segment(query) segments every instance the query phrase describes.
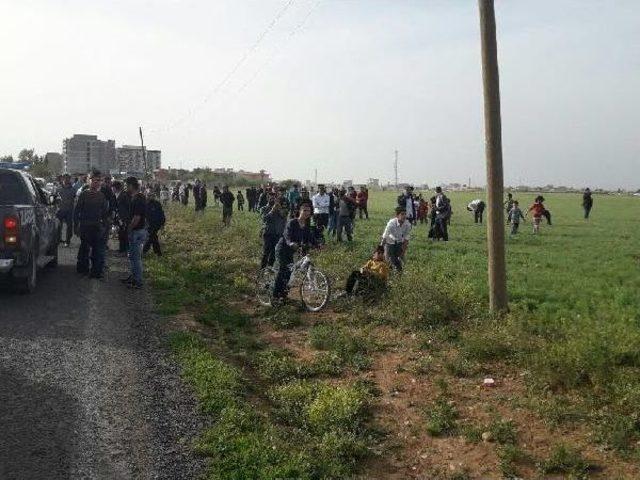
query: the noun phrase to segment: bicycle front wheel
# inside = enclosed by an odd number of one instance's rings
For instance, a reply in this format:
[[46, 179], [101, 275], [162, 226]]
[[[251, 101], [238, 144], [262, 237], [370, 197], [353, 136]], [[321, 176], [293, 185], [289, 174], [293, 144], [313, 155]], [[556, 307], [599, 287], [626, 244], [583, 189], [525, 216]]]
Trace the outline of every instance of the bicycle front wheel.
[[317, 312], [323, 309], [327, 304], [330, 297], [330, 282], [326, 275], [321, 271], [311, 267], [307, 272], [302, 281], [300, 287], [300, 295], [303, 303], [306, 309], [311, 312]]
[[272, 293], [276, 275], [274, 269], [270, 267], [267, 267], [260, 270], [258, 273], [256, 281], [256, 296], [260, 304], [264, 306], [272, 306]]

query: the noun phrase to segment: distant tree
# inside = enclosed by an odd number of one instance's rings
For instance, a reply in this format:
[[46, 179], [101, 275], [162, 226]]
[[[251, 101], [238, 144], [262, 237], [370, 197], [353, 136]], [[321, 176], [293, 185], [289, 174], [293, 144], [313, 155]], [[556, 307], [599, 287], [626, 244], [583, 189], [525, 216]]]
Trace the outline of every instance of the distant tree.
[[279, 185], [287, 189], [294, 185], [301, 185], [301, 182], [297, 180], [291, 179], [286, 179], [280, 182], [279, 181]]
[[13, 163], [14, 161], [13, 156], [11, 155], [0, 156], [0, 162]]
[[50, 169], [47, 162], [37, 160], [37, 162], [33, 162], [31, 168], [30, 166], [29, 172], [32, 176], [36, 177], [47, 178], [52, 176], [53, 174]]
[[38, 158], [34, 153], [34, 149], [22, 149], [18, 155], [18, 161], [21, 162], [32, 163], [35, 161], [34, 160]]

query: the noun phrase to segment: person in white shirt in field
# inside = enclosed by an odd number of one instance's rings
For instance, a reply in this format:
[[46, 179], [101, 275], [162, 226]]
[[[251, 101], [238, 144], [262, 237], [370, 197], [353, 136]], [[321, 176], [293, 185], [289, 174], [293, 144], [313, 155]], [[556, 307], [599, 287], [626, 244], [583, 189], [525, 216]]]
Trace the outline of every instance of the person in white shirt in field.
[[389, 220], [382, 235], [382, 245], [384, 246], [385, 258], [393, 267], [397, 272], [402, 272], [403, 264], [403, 259], [407, 249], [412, 226], [407, 217], [405, 208], [401, 207], [396, 207], [396, 217]]
[[331, 201], [330, 195], [326, 191], [325, 185], [318, 185], [318, 191], [312, 198], [313, 214], [316, 227], [318, 234], [323, 236], [324, 229], [327, 228], [329, 221], [329, 213]]

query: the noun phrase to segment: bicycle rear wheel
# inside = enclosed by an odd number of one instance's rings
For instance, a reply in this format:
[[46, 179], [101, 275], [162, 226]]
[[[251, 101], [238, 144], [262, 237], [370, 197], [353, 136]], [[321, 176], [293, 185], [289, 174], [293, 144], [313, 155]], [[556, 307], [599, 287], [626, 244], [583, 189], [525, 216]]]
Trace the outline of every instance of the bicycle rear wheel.
[[311, 312], [317, 312], [323, 309], [327, 304], [330, 297], [330, 293], [331, 289], [329, 279], [323, 272], [312, 267], [308, 270], [301, 283], [300, 288], [300, 295], [303, 303], [306, 309]]
[[270, 267], [267, 267], [260, 270], [258, 273], [256, 281], [256, 296], [260, 304], [264, 306], [272, 306], [272, 293], [276, 275], [274, 269]]

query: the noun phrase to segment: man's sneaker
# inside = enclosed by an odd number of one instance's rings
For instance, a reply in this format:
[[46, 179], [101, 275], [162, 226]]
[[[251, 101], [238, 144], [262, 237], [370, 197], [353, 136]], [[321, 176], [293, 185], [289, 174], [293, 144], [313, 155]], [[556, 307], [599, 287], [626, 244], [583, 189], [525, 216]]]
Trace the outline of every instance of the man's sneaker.
[[132, 276], [128, 276], [128, 277], [124, 279], [120, 279], [120, 282], [126, 285], [128, 285], [134, 282], [133, 278]]
[[91, 273], [89, 276], [89, 278], [96, 279], [103, 279], [104, 277], [105, 276], [101, 273]]
[[143, 285], [144, 284], [133, 281], [127, 285], [129, 289], [132, 289], [139, 290], [143, 288]]

